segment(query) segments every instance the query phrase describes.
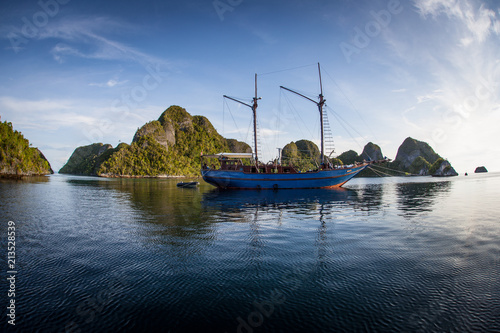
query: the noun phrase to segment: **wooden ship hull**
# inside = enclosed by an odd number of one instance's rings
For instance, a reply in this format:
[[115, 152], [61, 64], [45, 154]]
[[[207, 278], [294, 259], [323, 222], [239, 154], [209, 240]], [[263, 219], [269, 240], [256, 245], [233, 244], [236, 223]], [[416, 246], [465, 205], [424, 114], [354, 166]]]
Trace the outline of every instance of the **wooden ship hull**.
[[344, 168], [298, 173], [274, 173], [272, 167], [269, 172], [249, 173], [242, 170], [214, 170], [210, 169], [202, 170], [203, 179], [210, 184], [223, 189], [270, 189], [274, 190], [281, 189], [298, 189], [321, 188], [337, 188], [343, 185], [361, 171], [366, 168], [368, 164], [363, 164], [355, 166]]

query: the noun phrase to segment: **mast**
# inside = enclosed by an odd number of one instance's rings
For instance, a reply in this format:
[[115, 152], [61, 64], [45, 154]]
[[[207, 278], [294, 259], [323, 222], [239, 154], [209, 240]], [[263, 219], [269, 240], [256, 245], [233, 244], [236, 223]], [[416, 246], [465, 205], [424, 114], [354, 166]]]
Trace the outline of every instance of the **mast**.
[[318, 68], [320, 83], [320, 88], [319, 103], [317, 103], [320, 115], [320, 119], [321, 137], [321, 160], [324, 165], [324, 158], [325, 160], [324, 151], [324, 133], [323, 112], [323, 106], [325, 102], [323, 95], [322, 83], [320, 65], [318, 61]]
[[253, 99], [253, 103], [252, 107], [253, 115], [254, 135], [255, 158], [255, 161], [258, 162], [258, 154], [257, 135], [257, 123], [256, 110], [258, 105], [257, 102], [258, 99], [257, 94], [257, 74], [255, 74], [255, 96]]
[[279, 87], [283, 89], [293, 93], [306, 99], [314, 103], [318, 106], [318, 109], [320, 114], [321, 140], [321, 161], [323, 165], [325, 161], [324, 148], [324, 135], [323, 112], [323, 106], [326, 101], [324, 98], [323, 93], [321, 75], [320, 65], [318, 62], [318, 67], [320, 82], [320, 89], [319, 102], [316, 101], [302, 94], [292, 90], [283, 86]]
[[239, 103], [248, 107], [252, 109], [253, 115], [254, 139], [255, 157], [255, 161], [258, 162], [258, 157], [257, 136], [257, 117], [256, 112], [258, 105], [257, 101], [262, 98], [257, 97], [257, 74], [255, 74], [255, 98], [254, 96], [252, 105], [248, 104], [226, 95], [223, 95], [223, 97]]

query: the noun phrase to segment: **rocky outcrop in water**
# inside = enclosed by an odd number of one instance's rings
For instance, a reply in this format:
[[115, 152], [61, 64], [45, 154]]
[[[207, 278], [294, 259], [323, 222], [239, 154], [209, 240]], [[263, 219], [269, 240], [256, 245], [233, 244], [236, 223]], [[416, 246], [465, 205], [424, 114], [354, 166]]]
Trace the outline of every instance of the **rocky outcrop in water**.
[[479, 166], [481, 167], [477, 167], [474, 172], [477, 173], [485, 173], [489, 171], [483, 166]]
[[[399, 148], [395, 160], [387, 165], [388, 167], [399, 172], [403, 172], [415, 175], [425, 176], [434, 174], [441, 166], [444, 160], [434, 150], [430, 145], [425, 142], [408, 137], [404, 141]], [[442, 167], [446, 169], [446, 166]]]

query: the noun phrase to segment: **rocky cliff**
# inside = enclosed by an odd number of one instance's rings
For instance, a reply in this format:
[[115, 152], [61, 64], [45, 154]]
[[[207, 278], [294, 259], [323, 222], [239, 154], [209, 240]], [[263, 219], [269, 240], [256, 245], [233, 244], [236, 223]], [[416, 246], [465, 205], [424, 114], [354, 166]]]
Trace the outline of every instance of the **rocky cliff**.
[[96, 175], [102, 163], [115, 151], [110, 144], [95, 143], [90, 145], [78, 147], [73, 153], [66, 164], [58, 172], [62, 174], [87, 175]]
[[409, 137], [404, 140], [404, 141], [399, 148], [394, 162], [399, 164], [402, 169], [409, 169], [416, 166], [416, 164], [421, 164], [424, 160], [430, 164], [432, 164], [441, 157], [434, 151], [432, 147], [425, 142], [419, 141]]
[[[424, 176], [433, 175], [437, 172], [439, 173], [443, 172], [443, 176], [449, 176], [454, 175], [454, 169], [449, 164], [449, 168], [447, 167], [449, 162], [440, 157], [428, 143], [408, 137], [404, 141], [399, 148], [395, 160], [387, 165], [387, 167], [396, 171], [397, 172], [404, 172], [408, 174]], [[440, 174], [436, 174], [438, 177]]]
[[380, 146], [377, 145], [371, 142], [367, 143], [369, 144], [366, 144], [360, 156], [360, 158], [361, 158], [367, 161], [374, 161], [383, 160], [384, 158]]
[[440, 157], [432, 166], [430, 172], [431, 175], [435, 177], [441, 177], [458, 176], [458, 174], [448, 161], [441, 158]]
[[41, 151], [37, 148], [30, 147], [29, 141], [25, 139], [21, 132], [13, 129], [12, 123], [8, 122], [0, 122], [0, 177], [17, 177], [41, 175], [53, 174], [50, 164]]

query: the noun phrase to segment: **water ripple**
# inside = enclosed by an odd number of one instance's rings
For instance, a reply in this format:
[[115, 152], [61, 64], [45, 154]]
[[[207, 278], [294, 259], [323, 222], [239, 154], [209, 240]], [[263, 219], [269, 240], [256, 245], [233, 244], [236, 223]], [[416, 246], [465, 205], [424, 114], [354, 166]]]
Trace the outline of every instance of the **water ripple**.
[[[500, 272], [500, 253], [497, 199], [500, 194], [500, 177], [488, 174], [488, 181], [472, 177], [450, 181], [426, 180], [353, 180], [346, 191], [214, 191], [204, 184], [197, 191], [179, 191], [171, 180], [107, 180], [59, 176], [42, 183], [2, 183], [0, 190], [0, 214], [16, 222], [18, 236], [19, 278], [17, 282], [20, 326], [26, 331], [83, 331], [101, 332], [118, 331], [227, 332], [250, 331], [272, 332], [433, 331], [499, 331], [500, 290], [497, 278]], [[481, 193], [481, 201], [471, 199], [470, 193]], [[5, 234], [5, 224], [0, 224], [0, 233]]]

